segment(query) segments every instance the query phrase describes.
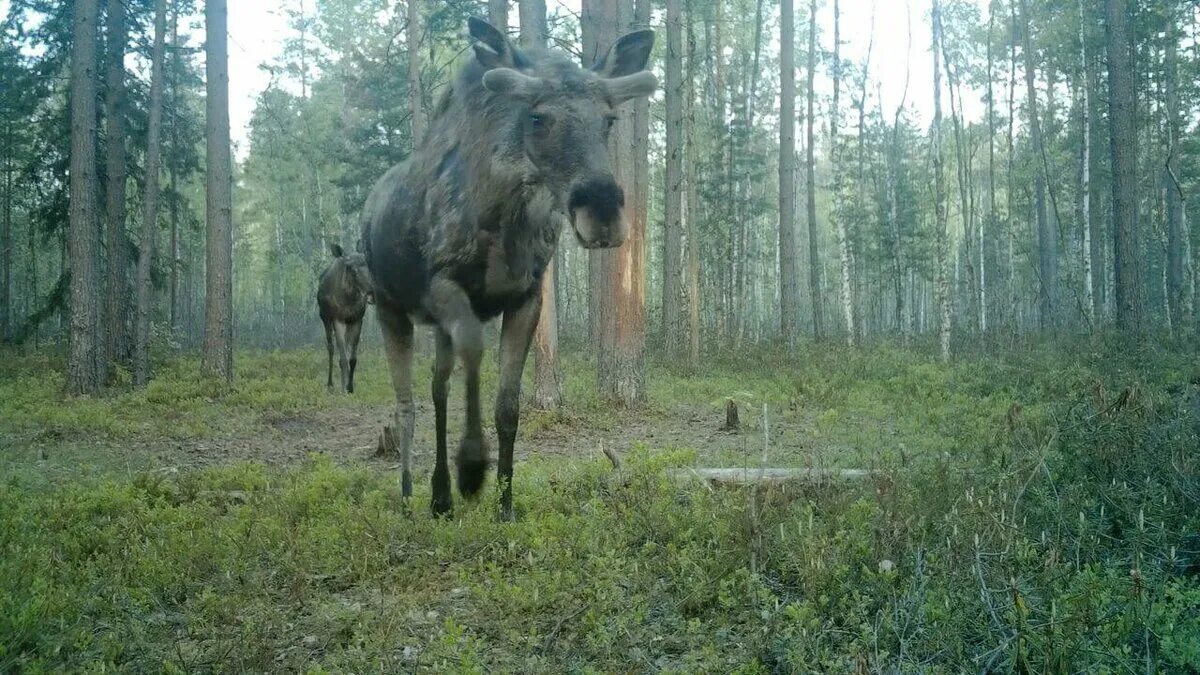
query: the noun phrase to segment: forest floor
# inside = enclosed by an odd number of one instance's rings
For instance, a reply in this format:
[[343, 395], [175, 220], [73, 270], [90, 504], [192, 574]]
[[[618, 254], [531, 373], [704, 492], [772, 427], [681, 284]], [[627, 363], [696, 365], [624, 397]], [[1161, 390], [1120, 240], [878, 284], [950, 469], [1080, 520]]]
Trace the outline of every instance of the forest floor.
[[[646, 405], [630, 411], [597, 398], [592, 361], [568, 354], [562, 374], [567, 405], [556, 413], [523, 408], [514, 491], [520, 522], [496, 524], [493, 488], [443, 522], [427, 514], [432, 423], [427, 360], [416, 366], [418, 489], [410, 509], [400, 504], [395, 458], [374, 456], [378, 433], [391, 416], [392, 394], [380, 351], [362, 354], [357, 394], [326, 391], [324, 354], [314, 349], [239, 352], [233, 387], [202, 378], [194, 356], [164, 357], [146, 390], [121, 387], [103, 397], [63, 401], [59, 354], [5, 352], [0, 365], [0, 670], [246, 671], [687, 672], [1114, 670], [1197, 670], [1200, 659], [1200, 367], [1192, 340], [1131, 341], [1101, 336], [1042, 343], [998, 341], [968, 345], [952, 364], [935, 363], [926, 347], [816, 345], [709, 359], [699, 374], [651, 361]], [[666, 478], [664, 468], [760, 466], [770, 466], [874, 469], [873, 477], [849, 484], [810, 482], [753, 490], [707, 489]], [[452, 382], [451, 443], [461, 421], [458, 377]], [[722, 431], [729, 400], [741, 409], [741, 431]], [[489, 357], [483, 377], [485, 401], [495, 393], [495, 361]], [[601, 447], [626, 459], [615, 472]]]

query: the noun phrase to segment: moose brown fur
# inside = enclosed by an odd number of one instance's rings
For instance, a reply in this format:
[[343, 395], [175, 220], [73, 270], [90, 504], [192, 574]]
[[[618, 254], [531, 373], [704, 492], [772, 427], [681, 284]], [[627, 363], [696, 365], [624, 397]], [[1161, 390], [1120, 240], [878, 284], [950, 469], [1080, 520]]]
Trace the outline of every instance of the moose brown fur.
[[452, 509], [446, 438], [448, 381], [456, 358], [464, 365], [466, 421], [457, 456], [459, 491], [466, 497], [479, 492], [489, 460], [480, 417], [479, 370], [483, 349], [482, 322], [502, 316], [500, 347], [501, 376], [494, 415], [499, 446], [498, 477], [501, 487], [501, 519], [512, 519], [513, 446], [518, 424], [521, 376], [540, 311], [540, 287], [543, 270], [552, 258], [563, 226], [569, 222], [579, 243], [586, 248], [620, 247], [628, 235], [623, 191], [614, 178], [606, 142], [621, 103], [652, 94], [656, 78], [644, 69], [654, 41], [652, 31], [637, 31], [620, 38], [600, 61], [587, 71], [559, 52], [519, 48], [490, 24], [473, 18], [468, 25], [475, 51], [438, 104], [427, 134], [407, 161], [392, 168], [374, 187], [363, 210], [366, 256], [377, 295], [377, 310], [397, 400], [396, 425], [402, 472], [402, 495], [411, 496], [411, 447], [415, 415], [411, 387], [413, 323], [431, 324], [437, 336], [432, 388], [435, 413], [436, 457], [432, 480], [432, 511], [444, 515]]
[[328, 369], [327, 386], [333, 389], [333, 359], [336, 345], [340, 373], [340, 387], [348, 393], [353, 393], [358, 348], [366, 307], [373, 299], [371, 279], [364, 255], [360, 253], [345, 255], [341, 245], [333, 244], [330, 248], [334, 258], [320, 276], [317, 297], [318, 310], [325, 329], [328, 357]]

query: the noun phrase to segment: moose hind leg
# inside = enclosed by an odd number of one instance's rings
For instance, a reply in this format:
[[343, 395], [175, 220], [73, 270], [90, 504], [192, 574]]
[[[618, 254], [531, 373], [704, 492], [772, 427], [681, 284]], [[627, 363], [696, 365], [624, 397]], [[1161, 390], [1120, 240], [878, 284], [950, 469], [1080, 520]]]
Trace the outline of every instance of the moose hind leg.
[[357, 361], [357, 351], [361, 335], [362, 325], [362, 319], [346, 325], [346, 339], [349, 349], [349, 370], [347, 392], [354, 393], [354, 383]]
[[449, 334], [453, 350], [462, 363], [464, 370], [466, 414], [464, 433], [456, 460], [458, 471], [458, 488], [464, 498], [477, 494], [485, 479], [488, 465], [488, 452], [483, 433], [480, 413], [479, 372], [483, 349], [482, 326], [466, 294], [458, 284], [446, 278], [438, 278], [431, 284], [429, 304], [441, 329]]
[[387, 361], [396, 399], [396, 407], [394, 421], [401, 462], [401, 474], [402, 496], [408, 499], [412, 494], [411, 451], [415, 419], [415, 411], [412, 392], [413, 325], [407, 316], [381, 309], [376, 312], [380, 322]]
[[332, 321], [324, 321], [327, 348], [328, 362], [327, 386], [331, 391], [333, 388], [333, 381], [334, 343], [334, 330]]
[[339, 320], [334, 322], [334, 334], [339, 361], [340, 379], [341, 390], [345, 391], [347, 387], [349, 366], [346, 354], [345, 336], [346, 332], [346, 325]]
[[540, 314], [540, 294], [535, 294], [533, 298], [520, 308], [504, 313], [500, 345], [500, 381], [495, 410], [495, 421], [499, 445], [497, 477], [501, 490], [500, 520], [511, 522], [515, 517], [512, 504], [513, 450], [518, 428], [522, 376], [529, 348]]
[[452, 342], [450, 336], [439, 328], [435, 328], [436, 354], [433, 366], [431, 387], [435, 413], [436, 458], [432, 481], [432, 496], [431, 509], [434, 515], [449, 515], [452, 509], [452, 499], [447, 454], [447, 409], [448, 387], [454, 364], [454, 356]]

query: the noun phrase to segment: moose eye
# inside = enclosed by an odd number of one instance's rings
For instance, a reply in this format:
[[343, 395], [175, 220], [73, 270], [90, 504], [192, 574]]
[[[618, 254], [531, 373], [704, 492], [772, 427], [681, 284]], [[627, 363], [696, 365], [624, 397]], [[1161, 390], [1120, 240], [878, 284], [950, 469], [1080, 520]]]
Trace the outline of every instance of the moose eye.
[[539, 130], [546, 128], [549, 124], [549, 120], [546, 115], [539, 113], [531, 113], [529, 116], [529, 120], [532, 127]]
[[611, 130], [618, 118], [614, 115], [609, 115], [605, 117], [606, 130]]

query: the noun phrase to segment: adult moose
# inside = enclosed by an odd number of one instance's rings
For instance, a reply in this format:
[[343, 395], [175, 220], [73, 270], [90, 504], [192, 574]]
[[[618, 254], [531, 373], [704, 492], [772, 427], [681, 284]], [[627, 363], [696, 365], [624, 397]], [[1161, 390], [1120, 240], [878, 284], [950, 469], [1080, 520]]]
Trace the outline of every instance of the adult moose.
[[619, 247], [628, 235], [623, 191], [613, 176], [606, 143], [620, 103], [652, 94], [657, 80], [645, 68], [654, 41], [652, 30], [637, 31], [621, 37], [589, 71], [558, 52], [519, 49], [491, 24], [472, 18], [468, 26], [475, 53], [440, 100], [426, 135], [410, 158], [388, 171], [372, 189], [363, 210], [367, 262], [376, 285], [377, 309], [397, 401], [396, 418], [402, 473], [402, 495], [411, 496], [411, 450], [415, 413], [411, 389], [413, 322], [433, 325], [437, 339], [432, 384], [436, 430], [436, 457], [432, 481], [432, 512], [440, 516], [452, 510], [446, 439], [448, 381], [457, 355], [464, 367], [466, 410], [465, 428], [456, 459], [459, 491], [466, 498], [478, 493], [484, 481], [489, 459], [480, 417], [479, 370], [483, 349], [482, 323], [502, 315], [499, 391], [494, 412], [499, 446], [498, 478], [502, 486], [500, 519], [512, 520], [513, 447], [518, 425], [521, 376], [540, 311], [540, 284], [543, 271], [553, 256], [562, 226], [569, 221], [580, 244], [588, 249]]
[[[354, 390], [354, 378], [357, 362], [357, 351], [367, 304], [374, 300], [371, 279], [364, 255], [360, 253], [345, 255], [341, 246], [335, 243], [330, 246], [334, 259], [320, 275], [317, 296], [318, 310], [325, 328], [328, 357], [328, 369], [327, 386], [333, 388], [333, 360], [335, 344], [338, 352], [341, 388], [351, 394]], [[346, 353], [348, 346], [349, 358]]]

